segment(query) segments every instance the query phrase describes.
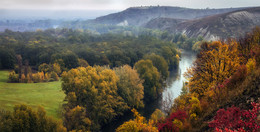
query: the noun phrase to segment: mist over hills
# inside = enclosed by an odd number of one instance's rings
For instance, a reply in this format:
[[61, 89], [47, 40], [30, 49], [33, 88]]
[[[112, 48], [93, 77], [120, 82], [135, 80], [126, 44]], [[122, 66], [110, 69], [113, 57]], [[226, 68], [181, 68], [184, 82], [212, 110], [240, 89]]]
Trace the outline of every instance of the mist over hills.
[[58, 28], [56, 27], [77, 29], [79, 28], [93, 30], [92, 26], [96, 27], [104, 25], [118, 26], [122, 27], [129, 26], [139, 27], [151, 29], [157, 29], [171, 33], [177, 34], [181, 33], [186, 35], [189, 37], [196, 37], [201, 36], [208, 40], [225, 39], [229, 37], [238, 37], [249, 31], [256, 26], [260, 26], [260, 7], [225, 8], [221, 9], [195, 9], [179, 7], [163, 6], [143, 6], [139, 7], [131, 7], [125, 10], [119, 12], [113, 11], [89, 11], [85, 10], [83, 11], [79, 10], [75, 11], [46, 11], [42, 10], [34, 11], [25, 10], [21, 11], [17, 10], [10, 11], [0, 10], [0, 31], [4, 31], [6, 28], [14, 31], [34, 31], [38, 29]]
[[193, 9], [180, 7], [160, 6], [147, 6], [143, 7], [132, 7], [120, 12], [111, 14], [104, 16], [96, 18], [93, 22], [96, 23], [106, 24], [119, 25], [142, 26], [143, 26], [148, 22], [153, 19], [162, 17], [163, 18], [185, 19], [191, 19], [200, 18], [216, 14], [224, 13], [240, 9], [241, 8], [234, 8], [214, 9]]

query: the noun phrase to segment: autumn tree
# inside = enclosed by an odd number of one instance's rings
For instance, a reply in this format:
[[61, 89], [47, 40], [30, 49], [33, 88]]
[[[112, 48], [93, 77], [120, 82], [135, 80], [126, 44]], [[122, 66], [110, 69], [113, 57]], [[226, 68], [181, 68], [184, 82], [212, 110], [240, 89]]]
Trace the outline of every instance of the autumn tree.
[[44, 63], [40, 65], [39, 64], [38, 71], [46, 73], [51, 71], [51, 68], [49, 64]]
[[237, 44], [234, 40], [228, 44], [224, 43], [226, 42], [215, 41], [211, 43], [204, 43], [201, 47], [201, 51], [198, 55], [193, 67], [189, 69], [186, 75], [190, 80], [188, 84], [188, 86], [191, 92], [196, 94], [199, 96], [197, 97], [202, 97], [206, 95], [211, 96], [212, 94], [210, 88], [216, 84], [219, 83], [223, 82], [226, 78], [230, 77], [236, 70], [239, 65], [240, 61], [240, 58], [238, 57]]
[[0, 122], [1, 120], [0, 126], [0, 130], [3, 131], [10, 132], [8, 131], [19, 132], [17, 131], [28, 132], [57, 132], [57, 131], [61, 132], [65, 132], [66, 130], [67, 129], [63, 127], [62, 124], [47, 116], [45, 111], [42, 107], [38, 107], [38, 110], [36, 111], [32, 110], [32, 108], [31, 108], [26, 105], [16, 105], [13, 112], [3, 111], [0, 112]]
[[160, 75], [156, 67], [154, 67], [151, 60], [139, 60], [134, 66], [135, 70], [136, 69], [140, 76], [140, 78], [144, 80], [143, 87], [144, 85], [144, 96], [146, 101], [150, 101], [156, 99], [162, 91], [162, 89], [161, 85], [159, 81], [160, 79]]
[[151, 121], [147, 122], [147, 120], [142, 116], [138, 113], [136, 109], [132, 109], [132, 111], [134, 114], [135, 118], [134, 120], [130, 120], [126, 122], [120, 126], [116, 129], [116, 132], [158, 132], [157, 128], [154, 126], [153, 125]]
[[[91, 123], [90, 130], [95, 131], [99, 130], [101, 125], [110, 122], [116, 115], [121, 115], [124, 110], [128, 109], [128, 105], [124, 102], [123, 98], [118, 95], [117, 90], [118, 90], [117, 85], [118, 80], [119, 80], [114, 71], [107, 69], [99, 67], [89, 67], [91, 66], [85, 68], [81, 67], [63, 73], [62, 78], [62, 88], [66, 95], [68, 102], [65, 106], [66, 113], [68, 113], [77, 106], [79, 106], [86, 110], [86, 113], [83, 112], [82, 114], [86, 114], [85, 117], [89, 119]], [[78, 126], [73, 127], [77, 130], [82, 129], [82, 125]], [[83, 125], [87, 128], [84, 129], [88, 129], [89, 125]], [[81, 124], [80, 122], [75, 124]], [[67, 129], [70, 130], [72, 129]]]
[[144, 88], [142, 84], [143, 82], [144, 81], [139, 78], [139, 75], [136, 70], [127, 65], [126, 65], [119, 67], [114, 69], [114, 70], [116, 74], [119, 78], [118, 85], [118, 93], [125, 101], [130, 107], [134, 107], [138, 108], [139, 107], [143, 107], [143, 104]]

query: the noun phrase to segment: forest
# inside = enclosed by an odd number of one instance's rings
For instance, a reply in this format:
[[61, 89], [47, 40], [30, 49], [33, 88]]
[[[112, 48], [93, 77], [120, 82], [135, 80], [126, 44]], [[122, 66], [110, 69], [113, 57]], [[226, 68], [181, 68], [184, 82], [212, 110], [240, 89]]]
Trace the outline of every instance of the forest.
[[[32, 31], [33, 32], [15, 32], [10, 30], [0, 33], [0, 69], [8, 72], [8, 78], [6, 84], [30, 84], [60, 82], [61, 89], [64, 94], [63, 103], [61, 107], [59, 119], [49, 117], [43, 107], [33, 108], [25, 104], [16, 104], [12, 111], [0, 110], [0, 131], [47, 131], [100, 131], [102, 127], [129, 112], [133, 114], [134, 118], [121, 124], [115, 131], [150, 131], [221, 131], [259, 131], [260, 127], [259, 120], [259, 112], [260, 108], [259, 99], [260, 91], [259, 87], [260, 73], [260, 28], [256, 27], [251, 32], [240, 38], [206, 42], [202, 37], [194, 38], [189, 38], [182, 34], [173, 35], [166, 32], [145, 32], [138, 35], [119, 33], [111, 33], [99, 34], [84, 30], [62, 28]], [[180, 96], [175, 99], [168, 112], [156, 109], [150, 117], [146, 118], [137, 111], [147, 104], [160, 98], [166, 86], [166, 81], [173, 69], [178, 69], [178, 65], [181, 59], [181, 48], [197, 53], [197, 58], [185, 74], [188, 81], [184, 85]]]

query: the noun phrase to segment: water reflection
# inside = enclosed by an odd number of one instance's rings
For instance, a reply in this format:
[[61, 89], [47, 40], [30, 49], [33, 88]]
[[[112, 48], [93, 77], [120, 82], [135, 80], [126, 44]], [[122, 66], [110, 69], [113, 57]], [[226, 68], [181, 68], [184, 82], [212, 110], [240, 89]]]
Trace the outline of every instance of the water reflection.
[[167, 88], [164, 90], [162, 98], [165, 99], [166, 96], [169, 92], [173, 94], [173, 98], [175, 98], [179, 96], [181, 92], [182, 87], [184, 82], [187, 81], [183, 74], [187, 71], [187, 69], [191, 67], [193, 62], [196, 58], [196, 54], [190, 51], [187, 51], [183, 50], [181, 55], [181, 59], [179, 63], [179, 68], [174, 71], [173, 70], [170, 74], [170, 76], [167, 80]]

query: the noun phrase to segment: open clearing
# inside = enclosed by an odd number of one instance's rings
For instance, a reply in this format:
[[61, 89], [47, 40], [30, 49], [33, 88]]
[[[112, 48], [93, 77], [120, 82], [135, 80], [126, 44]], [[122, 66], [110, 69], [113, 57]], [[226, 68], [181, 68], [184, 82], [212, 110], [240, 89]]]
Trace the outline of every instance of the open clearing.
[[7, 83], [9, 71], [0, 71], [0, 109], [8, 110], [12, 111], [14, 106], [17, 104], [26, 104], [36, 110], [38, 106], [42, 106], [44, 107], [46, 111], [48, 116], [51, 116], [57, 119], [61, 118], [60, 117], [60, 112], [65, 96], [61, 88], [61, 81], [50, 82], [38, 83]]

